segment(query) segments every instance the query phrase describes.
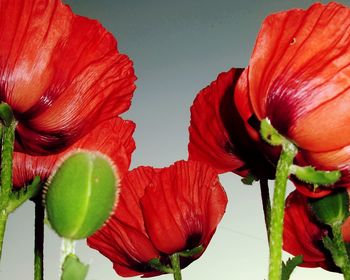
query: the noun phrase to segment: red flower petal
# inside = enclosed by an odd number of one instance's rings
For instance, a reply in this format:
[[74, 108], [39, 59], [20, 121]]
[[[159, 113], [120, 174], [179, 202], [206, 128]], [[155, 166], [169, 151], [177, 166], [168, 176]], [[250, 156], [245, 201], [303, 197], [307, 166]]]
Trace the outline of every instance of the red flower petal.
[[343, 113], [348, 110], [347, 103], [350, 79], [350, 47], [349, 43], [350, 33], [350, 10], [346, 7], [336, 3], [331, 3], [327, 5], [315, 4], [305, 11], [297, 9], [269, 16], [264, 22], [257, 39], [254, 51], [250, 62], [249, 81], [249, 92], [253, 109], [259, 119], [269, 117], [273, 125], [279, 132], [292, 139], [299, 147], [313, 151], [326, 151], [338, 148], [350, 143], [350, 130], [346, 124], [349, 120], [349, 114]]
[[[135, 275], [146, 274], [155, 271], [146, 265], [151, 259], [160, 257], [158, 251], [153, 246], [148, 237], [144, 234], [140, 230], [122, 222], [115, 216], [112, 216], [107, 225], [86, 240], [90, 247], [97, 250], [111, 260], [113, 263], [114, 268], [118, 274], [124, 277], [137, 276]], [[159, 272], [158, 275], [162, 273]]]
[[[224, 126], [228, 121], [232, 125], [233, 119], [225, 109], [227, 115], [223, 116], [223, 105], [227, 105], [228, 108], [232, 107], [232, 98], [234, 90], [235, 82], [243, 69], [231, 69], [230, 71], [219, 75], [216, 81], [212, 82], [211, 85], [202, 90], [197, 96], [191, 108], [191, 123], [189, 128], [190, 140], [188, 147], [190, 160], [201, 160], [205, 162], [210, 163], [220, 172], [236, 171], [239, 175], [246, 176], [248, 172], [244, 162], [238, 157], [234, 155], [235, 151], [228, 132]], [[226, 120], [222, 118], [227, 117]]]
[[180, 161], [169, 167], [161, 170], [153, 179], [152, 183], [146, 188], [145, 193], [141, 200], [142, 209], [144, 217], [145, 226], [150, 238], [157, 249], [162, 252], [170, 255], [171, 254], [202, 245], [206, 247], [215, 231], [218, 224], [224, 214], [227, 202], [227, 198], [223, 189], [218, 180], [217, 173], [208, 167], [197, 162], [190, 162]]
[[144, 194], [145, 187], [152, 181], [154, 173], [153, 167], [140, 167], [129, 172], [123, 179], [120, 188], [119, 202], [115, 211], [108, 223], [100, 230], [92, 236], [88, 238], [88, 245], [93, 248], [99, 251], [114, 263], [114, 268], [119, 275], [124, 276], [133, 276], [153, 272], [155, 270], [146, 265], [151, 259], [160, 257], [160, 253], [155, 249], [145, 229], [142, 210], [141, 211], [140, 199]]
[[[306, 10], [296, 9], [271, 15], [264, 22], [258, 36], [248, 69], [241, 75], [236, 87], [235, 102], [241, 116], [244, 119], [249, 136], [259, 142], [260, 136], [257, 128], [251, 126], [250, 119], [255, 117], [259, 120], [267, 117], [279, 132], [298, 146], [299, 152], [293, 163], [304, 166], [311, 165], [321, 170], [342, 170], [343, 177], [332, 187], [321, 187], [315, 192], [306, 184], [294, 180], [299, 191], [308, 196], [317, 197], [326, 195], [336, 187], [348, 187], [350, 181], [348, 160], [349, 156], [348, 147], [350, 143], [349, 112], [350, 68], [350, 9], [340, 4], [332, 3], [325, 5], [317, 3]], [[277, 161], [279, 153], [276, 149], [260, 146], [262, 152], [268, 156], [270, 160]]]
[[119, 172], [119, 176], [123, 177], [130, 165], [131, 159], [131, 155], [135, 148], [135, 143], [132, 137], [136, 125], [130, 121], [125, 121], [120, 118], [115, 118], [104, 122], [97, 126], [93, 131], [82, 138], [67, 150], [59, 154], [47, 156], [32, 156], [27, 154], [16, 152], [14, 153], [13, 172], [13, 183], [15, 187], [21, 187], [26, 185], [32, 181], [35, 176], [40, 176], [43, 183], [49, 176], [57, 161], [66, 154], [74, 150], [79, 149], [98, 151], [110, 157], [115, 164]]
[[[247, 176], [250, 172], [258, 178], [263, 177], [271, 177], [270, 172], [272, 168], [257, 149], [258, 144], [254, 143], [246, 131], [246, 127], [243, 121], [247, 120], [251, 116], [244, 106], [233, 106], [233, 99], [236, 94], [235, 88], [237, 80], [241, 75], [243, 69], [230, 69], [232, 70], [220, 74], [216, 80], [198, 94], [191, 108], [191, 121], [189, 129], [190, 139], [188, 147], [190, 160], [199, 160], [211, 165], [221, 173], [231, 171], [241, 176]], [[239, 94], [248, 86], [240, 83]], [[237, 112], [244, 113], [243, 120]]]
[[11, 106], [18, 121], [16, 150], [34, 154], [45, 154], [64, 149], [92, 129], [100, 122], [106, 120], [127, 110], [130, 105], [132, 94], [135, 88], [134, 84], [135, 78], [131, 62], [128, 57], [119, 53], [116, 48], [116, 40], [97, 21], [74, 15], [68, 6], [64, 5], [59, 1], [19, 0], [3, 0], [0, 4], [0, 98]]
[[301, 266], [310, 267], [321, 267], [328, 270], [333, 271], [336, 269], [331, 257], [327, 250], [323, 246], [322, 241], [322, 237], [326, 235], [328, 231], [314, 220], [309, 211], [307, 202], [307, 198], [294, 191], [287, 197], [284, 220], [283, 243], [283, 249], [293, 255], [303, 255], [303, 262]]
[[[129, 172], [122, 180], [119, 201], [115, 212], [109, 222], [100, 230], [88, 239], [88, 245], [98, 250], [113, 262], [116, 272], [123, 276], [143, 275], [145, 277], [149, 277], [162, 274], [147, 264], [153, 258], [159, 258], [162, 263], [169, 265], [168, 257], [174, 253], [202, 245], [205, 250], [225, 211], [227, 200], [226, 194], [218, 181], [217, 173], [212, 169], [200, 163], [180, 161], [167, 168], [155, 169], [148, 167], [139, 167]], [[181, 267], [185, 267], [200, 255], [181, 259]]]

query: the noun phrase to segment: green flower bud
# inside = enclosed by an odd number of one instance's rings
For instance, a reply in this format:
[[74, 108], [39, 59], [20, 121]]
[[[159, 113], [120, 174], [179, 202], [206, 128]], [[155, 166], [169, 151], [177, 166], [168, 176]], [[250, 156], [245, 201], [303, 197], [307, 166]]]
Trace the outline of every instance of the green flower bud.
[[113, 210], [116, 201], [119, 178], [112, 162], [108, 157], [99, 153], [80, 150], [66, 157], [51, 176], [47, 184], [46, 189], [45, 202], [47, 211], [48, 219], [52, 227], [59, 236], [70, 239], [81, 239], [86, 238], [91, 235], [101, 227], [109, 217]]
[[332, 226], [342, 224], [349, 215], [349, 197], [347, 191], [344, 189], [340, 189], [335, 191], [329, 195], [319, 199], [311, 199], [309, 200], [312, 210], [320, 222]]

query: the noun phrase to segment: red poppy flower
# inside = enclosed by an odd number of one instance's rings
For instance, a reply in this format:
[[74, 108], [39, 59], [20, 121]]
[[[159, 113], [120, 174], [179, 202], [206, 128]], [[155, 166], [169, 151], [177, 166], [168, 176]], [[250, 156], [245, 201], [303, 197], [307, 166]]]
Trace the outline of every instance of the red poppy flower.
[[335, 265], [329, 251], [323, 246], [322, 239], [327, 233], [327, 227], [323, 226], [317, 222], [311, 213], [307, 202], [307, 198], [294, 190], [288, 197], [286, 201], [284, 221], [283, 242], [283, 249], [293, 255], [303, 255], [303, 262], [300, 266], [309, 267], [321, 267], [330, 271], [340, 271]]
[[15, 188], [22, 187], [29, 184], [33, 180], [35, 176], [40, 176], [42, 182], [45, 182], [50, 175], [57, 162], [66, 154], [78, 149], [97, 151], [106, 155], [115, 163], [119, 176], [122, 178], [129, 168], [131, 160], [131, 155], [135, 148], [135, 143], [132, 137], [135, 128], [135, 124], [130, 121], [126, 121], [119, 118], [113, 118], [102, 123], [98, 126], [90, 133], [86, 135], [65, 151], [60, 153], [47, 156], [32, 156], [24, 153], [16, 152], [14, 154], [13, 167], [13, 184]]
[[271, 178], [274, 174], [274, 168], [262, 155], [257, 148], [258, 144], [253, 142], [246, 131], [243, 120], [238, 113], [237, 108], [231, 104], [235, 93], [234, 88], [238, 79], [244, 69], [231, 69], [230, 71], [222, 73], [218, 76], [216, 81], [212, 82], [209, 86], [200, 91], [195, 100], [191, 108], [191, 121], [189, 129], [190, 140], [188, 147], [190, 160], [197, 160], [205, 162], [217, 169], [219, 173], [231, 171], [241, 176], [246, 176], [250, 173], [257, 178]]
[[[217, 173], [209, 167], [198, 162], [179, 161], [167, 168], [159, 169], [148, 167], [139, 167], [128, 173], [121, 182], [121, 190], [118, 204], [114, 214], [103, 228], [88, 239], [88, 246], [98, 250], [113, 262], [114, 268], [119, 275], [126, 277], [139, 275], [152, 276], [162, 274], [147, 263], [152, 259], [157, 258], [165, 265], [169, 263], [169, 255], [202, 245], [204, 250], [208, 245], [213, 234], [225, 211], [227, 200], [226, 195], [218, 180]], [[183, 268], [199, 257], [203, 252], [191, 257], [181, 257], [180, 261]]]
[[119, 53], [117, 49], [117, 43], [113, 36], [102, 27], [97, 21], [74, 15], [69, 7], [58, 1], [20, 0], [1, 0], [0, 8], [0, 100], [9, 104], [14, 112], [18, 124], [16, 130], [16, 150], [32, 154], [41, 155], [60, 151], [66, 148], [95, 127], [99, 123], [123, 112], [129, 108], [135, 87], [134, 83], [135, 79], [132, 63], [127, 56]]
[[[301, 163], [308, 165], [312, 165], [321, 170], [348, 169], [350, 160], [350, 129], [348, 125], [350, 118], [349, 112], [350, 102], [350, 9], [337, 3], [330, 3], [326, 5], [315, 4], [306, 10], [296, 9], [271, 15], [264, 22], [256, 42], [249, 66], [241, 76], [236, 88], [235, 102], [246, 125], [251, 137], [258, 139], [260, 134], [248, 123], [251, 118], [260, 120], [268, 118], [276, 130], [295, 143], [299, 149], [298, 157]], [[343, 179], [338, 185], [349, 185]], [[312, 195], [313, 190], [309, 190], [307, 194]]]

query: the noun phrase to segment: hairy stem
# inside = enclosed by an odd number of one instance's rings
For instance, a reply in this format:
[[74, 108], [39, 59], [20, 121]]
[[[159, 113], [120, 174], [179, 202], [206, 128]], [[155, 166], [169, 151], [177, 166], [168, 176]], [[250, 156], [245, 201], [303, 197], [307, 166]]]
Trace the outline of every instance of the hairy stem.
[[336, 250], [336, 252], [331, 252], [335, 263], [341, 270], [343, 274], [345, 280], [350, 280], [350, 264], [349, 259], [346, 248], [343, 238], [341, 230], [341, 225], [343, 224], [337, 224], [332, 226], [333, 240]]
[[286, 191], [287, 182], [289, 174], [289, 170], [295, 156], [297, 152], [297, 149], [294, 144], [286, 140], [282, 143], [282, 151], [277, 166], [275, 184], [273, 201], [273, 205], [271, 214], [270, 235], [270, 251], [269, 274], [269, 280], [280, 280], [281, 278], [282, 264], [281, 266], [282, 252], [283, 224], [284, 214], [284, 203]]
[[173, 271], [174, 280], [180, 280], [182, 279], [181, 272], [180, 261], [180, 257], [178, 253], [176, 253], [170, 256], [171, 264]]

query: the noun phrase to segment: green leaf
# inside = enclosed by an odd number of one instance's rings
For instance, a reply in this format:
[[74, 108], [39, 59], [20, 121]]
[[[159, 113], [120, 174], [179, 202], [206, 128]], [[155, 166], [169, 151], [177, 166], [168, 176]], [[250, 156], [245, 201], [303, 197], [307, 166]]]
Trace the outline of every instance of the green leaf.
[[62, 271], [61, 280], [84, 280], [86, 277], [88, 272], [89, 266], [84, 264], [80, 262], [79, 258], [75, 255], [73, 254], [69, 254], [65, 259], [65, 260], [62, 267]]
[[337, 224], [342, 224], [345, 219], [349, 216], [349, 197], [347, 191], [344, 189], [340, 189], [322, 198], [318, 199], [309, 199], [309, 203], [313, 212], [319, 220], [321, 222], [328, 225], [333, 226]]
[[277, 146], [282, 145], [285, 139], [284, 137], [280, 135], [276, 129], [274, 128], [273, 127], [268, 119], [264, 119], [261, 121], [260, 128], [260, 133], [263, 139], [268, 143], [273, 146]]
[[341, 176], [341, 172], [337, 170], [333, 171], [323, 171], [317, 170], [313, 167], [311, 166], [301, 167], [296, 165], [292, 165], [290, 169], [290, 173], [295, 175], [298, 179], [306, 183], [317, 185], [325, 185], [323, 186], [331, 185], [335, 183], [339, 180]]
[[294, 270], [298, 265], [302, 264], [303, 260], [303, 256], [301, 255], [299, 255], [294, 257], [292, 258], [293, 259], [289, 258], [286, 263], [282, 262], [282, 273], [281, 280], [287, 280], [291, 277], [290, 276]]
[[40, 189], [40, 177], [36, 176], [31, 184], [31, 185], [22, 188], [18, 190], [12, 190], [10, 197], [9, 203], [7, 207], [8, 214], [9, 213], [11, 213], [26, 201], [34, 197], [39, 193]]

